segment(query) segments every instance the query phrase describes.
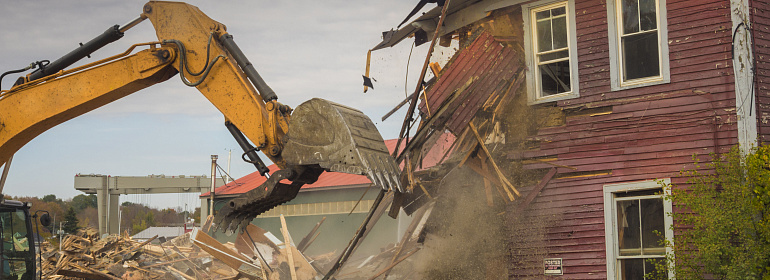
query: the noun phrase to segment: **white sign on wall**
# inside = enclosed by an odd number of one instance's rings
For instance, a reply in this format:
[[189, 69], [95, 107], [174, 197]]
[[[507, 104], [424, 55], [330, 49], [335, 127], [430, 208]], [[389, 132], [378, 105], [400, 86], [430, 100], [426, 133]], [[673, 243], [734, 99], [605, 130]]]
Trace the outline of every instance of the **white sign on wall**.
[[545, 259], [544, 260], [544, 267], [545, 275], [563, 275], [563, 273], [562, 258], [547, 258]]

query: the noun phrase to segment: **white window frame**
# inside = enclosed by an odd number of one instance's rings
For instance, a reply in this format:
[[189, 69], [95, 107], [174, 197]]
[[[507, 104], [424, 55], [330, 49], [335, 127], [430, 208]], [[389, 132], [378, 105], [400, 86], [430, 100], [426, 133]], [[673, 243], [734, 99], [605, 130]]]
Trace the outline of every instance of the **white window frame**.
[[[624, 192], [657, 189], [661, 189], [661, 185], [656, 181], [652, 180], [603, 185], [605, 229], [607, 280], [622, 279], [619, 274], [620, 270], [618, 267], [618, 258], [619, 254], [618, 249], [617, 215], [615, 194]], [[663, 199], [664, 209], [664, 218], [665, 236], [666, 240], [673, 242], [674, 233], [672, 228], [673, 218], [671, 215], [673, 207], [671, 200]], [[673, 254], [672, 248], [666, 247], [666, 254]], [[659, 181], [670, 184], [670, 179], [666, 178]], [[668, 278], [673, 280], [673, 273], [669, 270]], [[664, 189], [669, 196], [671, 191]], [[650, 196], [641, 196], [645, 198]]]
[[623, 81], [624, 67], [622, 57], [621, 42], [620, 38], [622, 29], [620, 25], [622, 21], [622, 16], [620, 0], [607, 0], [607, 6], [608, 38], [609, 43], [611, 86], [611, 90], [615, 91], [660, 84], [670, 83], [670, 76], [667, 22], [666, 7], [665, 0], [656, 0], [659, 54], [659, 58], [660, 76], [643, 78], [627, 81]]
[[[576, 35], [576, 28], [574, 0], [562, 1], [545, 0], [522, 5], [522, 13], [524, 25], [524, 34], [527, 71], [527, 87], [530, 105], [543, 103], [579, 97], [577, 42]], [[539, 69], [536, 62], [536, 50], [535, 46], [536, 42], [533, 37], [536, 32], [536, 25], [532, 24], [532, 20], [535, 12], [547, 9], [551, 9], [562, 5], [566, 7], [568, 45], [569, 51], [570, 75], [571, 91], [543, 97], [540, 92], [539, 79]]]

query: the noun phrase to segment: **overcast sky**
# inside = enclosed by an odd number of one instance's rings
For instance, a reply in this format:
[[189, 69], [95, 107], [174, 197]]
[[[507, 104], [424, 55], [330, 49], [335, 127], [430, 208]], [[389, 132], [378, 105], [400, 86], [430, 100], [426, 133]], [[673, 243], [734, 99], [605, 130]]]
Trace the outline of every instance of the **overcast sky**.
[[[190, 1], [210, 17], [226, 25], [230, 33], [283, 103], [294, 107], [313, 97], [320, 97], [360, 109], [370, 116], [386, 139], [396, 138], [403, 118], [404, 109], [383, 123], [380, 118], [405, 97], [405, 75], [411, 42], [373, 53], [371, 74], [377, 81], [375, 90], [362, 94], [362, 82], [367, 50], [381, 41], [381, 32], [395, 27], [416, 4], [417, 0], [381, 1], [359, 1]], [[81, 193], [73, 188], [75, 174], [106, 174], [114, 176], [145, 176], [150, 174], [181, 175], [210, 175], [210, 155], [219, 154], [219, 164], [226, 167], [228, 149], [233, 151], [231, 174], [237, 178], [253, 172], [253, 166], [240, 161], [240, 150], [223, 125], [223, 117], [197, 90], [184, 86], [177, 76], [164, 83], [148, 88], [53, 128], [32, 141], [15, 154], [4, 193], [15, 196], [39, 196], [54, 194], [61, 198], [70, 198]], [[54, 60], [116, 24], [122, 25], [138, 16], [145, 1], [16, 1], [0, 0], [0, 72], [18, 69], [38, 60]], [[133, 43], [156, 41], [151, 23], [146, 21], [127, 32], [125, 37], [82, 61], [86, 63], [122, 52]], [[193, 195], [137, 196], [121, 197], [121, 201], [143, 202], [160, 207], [184, 207], [184, 203], [197, 204]], [[413, 89], [427, 49], [427, 43], [413, 50], [407, 88]], [[17, 76], [8, 76], [2, 83], [3, 89], [8, 89]]]

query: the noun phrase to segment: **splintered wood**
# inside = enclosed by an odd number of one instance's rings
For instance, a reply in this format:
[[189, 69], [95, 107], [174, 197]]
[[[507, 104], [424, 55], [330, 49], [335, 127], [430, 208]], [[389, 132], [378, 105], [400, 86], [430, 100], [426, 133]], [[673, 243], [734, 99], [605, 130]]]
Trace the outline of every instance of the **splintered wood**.
[[42, 263], [39, 268], [42, 273], [43, 279], [202, 279], [239, 279], [237, 272], [191, 244], [189, 232], [172, 240], [157, 244], [150, 244], [156, 240], [157, 236], [142, 242], [133, 239], [126, 234], [120, 235], [111, 235], [103, 238], [99, 238], [98, 232], [92, 229], [84, 229], [75, 234], [65, 236], [61, 243], [61, 249], [46, 242], [42, 245]]
[[[160, 243], [157, 236], [142, 242], [133, 239], [126, 234], [106, 236], [100, 239], [97, 232], [92, 229], [80, 230], [77, 234], [65, 236], [61, 244], [61, 250], [47, 242], [42, 245], [42, 263], [40, 270], [44, 279], [171, 279], [180, 280], [203, 279], [254, 279], [267, 280], [290, 279], [316, 279], [322, 275], [310, 264], [309, 259], [289, 241], [279, 244], [270, 241], [276, 239], [272, 234], [253, 225], [249, 225], [244, 233], [238, 235], [235, 244], [230, 242], [223, 244], [204, 232], [196, 229], [174, 239]], [[282, 233], [288, 237], [288, 230]], [[287, 263], [295, 264], [290, 267]]]

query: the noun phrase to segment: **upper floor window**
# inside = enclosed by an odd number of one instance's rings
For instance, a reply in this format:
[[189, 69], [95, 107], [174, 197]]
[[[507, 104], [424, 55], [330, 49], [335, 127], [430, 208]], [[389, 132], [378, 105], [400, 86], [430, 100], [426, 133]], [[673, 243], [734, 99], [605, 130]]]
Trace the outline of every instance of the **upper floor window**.
[[608, 16], [610, 49], [612, 85], [613, 91], [630, 87], [669, 82], [670, 78], [668, 70], [668, 49], [665, 19], [665, 0], [609, 0], [608, 5]]
[[528, 88], [531, 103], [548, 102], [577, 96], [577, 60], [573, 5], [570, 1], [543, 3], [543, 1], [523, 6], [524, 10], [525, 34], [525, 50], [527, 54], [528, 74]]

